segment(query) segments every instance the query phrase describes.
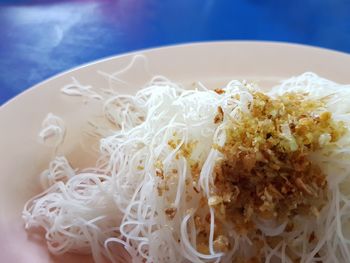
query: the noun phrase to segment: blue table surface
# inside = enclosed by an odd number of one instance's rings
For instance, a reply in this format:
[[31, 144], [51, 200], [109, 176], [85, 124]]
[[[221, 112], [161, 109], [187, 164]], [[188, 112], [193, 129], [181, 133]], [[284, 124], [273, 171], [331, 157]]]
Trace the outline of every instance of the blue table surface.
[[295, 0], [291, 1], [277, 0], [140, 0], [90, 0], [60, 1], [26, 0], [0, 1], [0, 105], [29, 87], [60, 72], [90, 61], [129, 51], [172, 44], [203, 41], [226, 40], [268, 40], [299, 43], [324, 47], [346, 52], [350, 52], [350, 0]]

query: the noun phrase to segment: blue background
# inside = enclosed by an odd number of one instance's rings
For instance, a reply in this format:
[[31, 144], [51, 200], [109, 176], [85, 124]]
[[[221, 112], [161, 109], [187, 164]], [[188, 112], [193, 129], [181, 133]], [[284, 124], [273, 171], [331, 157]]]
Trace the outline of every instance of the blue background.
[[224, 40], [268, 40], [301, 43], [350, 52], [350, 0], [294, 0], [290, 1], [260, 0], [110, 0], [61, 1], [19, 0], [17, 1], [0, 1], [0, 105], [27, 88], [53, 75], [83, 63], [108, 56], [139, 49], [188, 42]]

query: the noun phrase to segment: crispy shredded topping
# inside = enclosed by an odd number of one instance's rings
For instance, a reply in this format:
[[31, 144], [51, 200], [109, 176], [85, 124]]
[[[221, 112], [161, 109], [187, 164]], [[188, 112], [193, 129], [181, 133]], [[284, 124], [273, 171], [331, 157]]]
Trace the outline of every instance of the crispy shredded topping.
[[[232, 222], [236, 231], [243, 234], [256, 233], [255, 219], [269, 219], [278, 222], [288, 222], [286, 231], [292, 229], [293, 225], [290, 221], [295, 215], [310, 216], [316, 216], [320, 210], [327, 202], [327, 179], [318, 166], [312, 163], [309, 158], [312, 153], [329, 144], [336, 142], [345, 132], [344, 123], [334, 121], [330, 112], [324, 110], [324, 102], [306, 99], [304, 95], [291, 93], [274, 99], [260, 92], [253, 92], [253, 101], [249, 106], [249, 112], [240, 111], [237, 119], [233, 119], [228, 123], [226, 131], [227, 140], [222, 148], [216, 145], [216, 149], [222, 153], [223, 157], [216, 165], [214, 172], [214, 185], [212, 191], [212, 195], [208, 200], [208, 205], [214, 207], [221, 217]], [[315, 237], [310, 237], [311, 242]]]
[[173, 219], [175, 217], [177, 210], [176, 208], [169, 208], [165, 209], [165, 214], [171, 219]]
[[219, 106], [217, 110], [218, 112], [216, 116], [214, 118], [214, 123], [217, 124], [222, 122], [224, 117], [224, 113], [222, 107]]
[[[223, 147], [219, 148], [224, 157], [215, 167], [215, 193], [208, 204], [214, 206], [224, 202], [227, 216], [232, 216], [241, 223], [243, 228], [246, 223], [252, 221], [252, 214], [264, 218], [286, 219], [296, 214], [301, 207], [311, 208], [316, 203], [323, 204], [314, 200], [326, 196], [325, 191], [327, 184], [326, 178], [319, 168], [309, 160], [309, 155], [326, 144], [337, 141], [344, 132], [342, 123], [333, 121], [329, 112], [325, 111], [318, 114], [314, 113], [323, 108], [322, 102], [305, 99], [303, 95], [297, 94], [288, 94], [277, 99], [273, 99], [260, 92], [253, 92], [254, 99], [250, 106], [250, 113], [240, 112], [239, 120], [232, 120], [227, 127], [227, 141]], [[328, 139], [326, 141], [321, 138], [326, 135]], [[233, 197], [235, 202], [230, 201]]]
[[218, 88], [214, 90], [217, 94], [221, 95], [222, 94], [226, 92], [222, 89], [220, 88], [219, 88]]
[[[222, 222], [230, 222], [238, 233], [248, 236], [255, 246], [255, 252], [251, 255], [250, 262], [259, 262], [263, 257], [262, 249], [265, 241], [272, 247], [278, 242], [280, 237], [266, 236], [256, 225], [257, 220], [272, 220], [278, 224], [285, 223], [284, 232], [291, 232], [294, 227], [293, 219], [296, 215], [319, 217], [319, 212], [326, 203], [328, 198], [327, 180], [325, 175], [318, 166], [311, 162], [311, 154], [330, 144], [335, 143], [345, 132], [344, 123], [333, 121], [331, 113], [325, 110], [325, 102], [307, 99], [305, 94], [290, 93], [276, 98], [272, 98], [260, 92], [252, 91], [253, 99], [248, 105], [248, 111], [239, 110], [234, 118], [227, 117], [226, 142], [222, 147], [216, 144], [212, 148], [222, 153], [222, 158], [217, 161], [213, 173], [214, 180], [211, 189], [211, 195], [208, 199], [202, 198], [203, 203], [198, 207], [206, 205], [214, 208], [218, 217], [215, 223], [215, 232], [213, 245], [215, 252], [227, 252], [233, 244], [222, 230]], [[167, 142], [170, 149], [177, 149], [176, 158], [184, 157], [188, 162], [191, 178], [185, 179], [185, 185], [193, 187], [193, 194], [201, 194], [200, 188], [197, 182], [203, 165], [197, 160], [192, 159], [192, 153], [196, 146], [197, 141], [182, 142], [174, 132], [174, 137]], [[202, 253], [209, 253], [208, 243], [210, 220], [210, 213], [195, 216], [194, 221], [196, 226], [197, 236], [197, 250]], [[177, 170], [165, 172], [160, 161], [155, 164], [155, 172], [159, 182], [157, 188], [159, 196], [163, 195], [165, 191], [169, 191], [169, 178], [176, 176]], [[213, 120], [216, 125], [224, 122], [224, 110], [218, 106], [216, 115]], [[177, 212], [176, 208], [169, 207], [164, 211], [168, 218], [172, 220]], [[317, 238], [314, 233], [308, 237], [310, 244]], [[185, 199], [187, 203], [192, 200], [192, 196], [187, 195]], [[217, 94], [223, 94], [223, 90], [217, 90]]]
[[214, 241], [213, 245], [215, 250], [215, 251], [222, 252], [227, 252], [229, 249], [230, 245], [229, 240], [226, 236], [222, 235], [219, 235]]

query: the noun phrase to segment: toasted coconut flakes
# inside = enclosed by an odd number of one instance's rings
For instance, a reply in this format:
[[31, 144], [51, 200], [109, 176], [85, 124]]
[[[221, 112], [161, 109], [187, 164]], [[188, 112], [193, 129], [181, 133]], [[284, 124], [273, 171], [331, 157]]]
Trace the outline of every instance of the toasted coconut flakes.
[[165, 210], [165, 214], [167, 215], [169, 219], [173, 219], [175, 217], [177, 210], [176, 208], [168, 208], [166, 209]]

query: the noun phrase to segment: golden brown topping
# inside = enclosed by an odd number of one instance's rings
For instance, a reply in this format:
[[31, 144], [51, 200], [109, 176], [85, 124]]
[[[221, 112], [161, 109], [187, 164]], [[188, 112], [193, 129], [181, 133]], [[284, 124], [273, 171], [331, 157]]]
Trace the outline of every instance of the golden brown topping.
[[211, 196], [208, 200], [208, 205], [211, 206], [215, 206], [222, 203], [222, 201], [223, 201], [221, 197], [216, 195], [217, 196]]
[[206, 228], [208, 228], [208, 224], [204, 222], [200, 216], [196, 215], [194, 218], [194, 221], [196, 228], [197, 233], [206, 235]]
[[246, 171], [250, 172], [253, 168], [255, 166], [256, 160], [256, 155], [254, 153], [251, 153], [243, 155], [242, 161], [243, 163], [243, 167]]
[[330, 120], [331, 118], [331, 113], [329, 112], [324, 112], [320, 115], [320, 119], [322, 122], [326, 122]]
[[195, 147], [197, 143], [197, 141], [193, 141], [186, 143], [182, 143], [182, 145], [180, 139], [176, 139], [176, 136], [175, 138], [168, 141], [168, 146], [173, 149], [176, 149], [180, 144], [181, 144], [179, 152], [177, 154], [177, 160], [180, 156], [181, 155], [187, 159], [190, 159], [192, 152]]
[[222, 108], [220, 105], [217, 109], [218, 113], [217, 114], [214, 118], [214, 123], [217, 124], [222, 122], [224, 117], [224, 113]]
[[[286, 231], [292, 231], [294, 215], [305, 216], [318, 216], [320, 209], [327, 203], [327, 182], [325, 174], [310, 159], [311, 154], [336, 141], [345, 134], [344, 124], [333, 120], [330, 112], [324, 110], [324, 101], [306, 99], [304, 94], [289, 93], [277, 98], [272, 98], [260, 92], [252, 92], [253, 100], [248, 106], [249, 112], [238, 111], [238, 117], [227, 124], [226, 133], [226, 143], [221, 147], [215, 144], [214, 148], [222, 153], [223, 158], [219, 160], [214, 168], [214, 183], [211, 196], [208, 200], [208, 204], [216, 209], [216, 213], [223, 218], [229, 219], [238, 233], [245, 233], [253, 237], [259, 235], [254, 222], [254, 218], [274, 220], [276, 222], [287, 222]], [[315, 237], [310, 236], [311, 243]]]
[[209, 251], [209, 249], [207, 245], [203, 243], [199, 243], [197, 246], [197, 248], [198, 252], [203, 254], [207, 254], [211, 253]]
[[161, 196], [162, 196], [164, 191], [168, 191], [169, 189], [168, 183], [167, 185], [163, 180], [162, 182], [160, 182], [157, 186], [158, 195]]
[[196, 162], [190, 161], [190, 166], [192, 174], [192, 177], [195, 179], [199, 177], [201, 169], [199, 162]]
[[156, 176], [162, 178], [160, 179], [164, 179], [164, 173], [162, 169], [158, 169], [157, 167], [156, 172]]
[[217, 252], [226, 252], [228, 251], [230, 246], [229, 241], [227, 237], [223, 235], [219, 235], [214, 241], [213, 244], [214, 250]]
[[159, 160], [157, 161], [156, 162], [154, 166], [156, 167], [154, 168], [163, 169], [163, 163]]
[[194, 218], [195, 225], [197, 229], [202, 227], [202, 221], [200, 216], [196, 215]]
[[305, 184], [302, 180], [303, 179], [297, 178], [295, 181], [296, 184], [298, 188], [302, 190], [302, 191], [308, 195], [315, 196], [317, 196], [317, 194], [313, 191], [311, 187]]
[[158, 196], [162, 196], [163, 194], [163, 189], [159, 186], [157, 186], [157, 188]]
[[195, 147], [197, 143], [196, 141], [191, 141], [193, 142], [186, 143], [182, 145], [180, 149], [181, 151], [181, 153], [185, 158], [190, 159], [190, 158], [192, 154], [193, 150]]
[[179, 142], [175, 140], [170, 140], [169, 139], [168, 144], [172, 149], [176, 149], [177, 146]]
[[211, 215], [208, 213], [205, 218], [205, 221], [208, 223], [212, 222], [211, 221]]
[[176, 208], [167, 208], [166, 210], [165, 208], [165, 214], [170, 218], [168, 219], [173, 219], [175, 217], [177, 210]]
[[217, 94], [221, 95], [222, 94], [226, 92], [222, 89], [218, 88], [214, 90]]

